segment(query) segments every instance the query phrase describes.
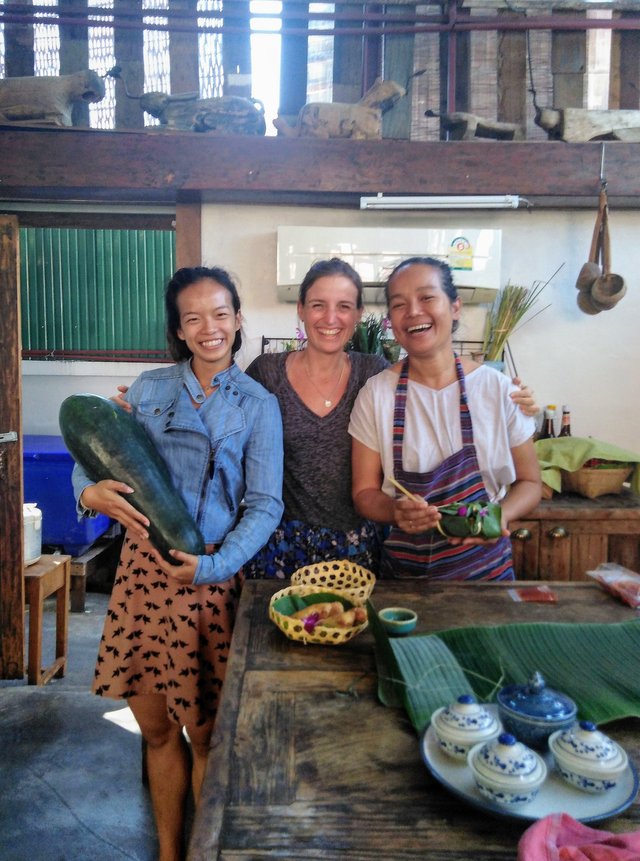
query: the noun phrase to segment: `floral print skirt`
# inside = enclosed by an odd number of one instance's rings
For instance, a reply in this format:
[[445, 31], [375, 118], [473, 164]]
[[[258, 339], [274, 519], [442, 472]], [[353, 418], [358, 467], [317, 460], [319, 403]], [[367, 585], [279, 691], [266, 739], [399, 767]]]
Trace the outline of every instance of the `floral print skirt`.
[[168, 577], [153, 563], [153, 548], [149, 543], [126, 534], [108, 609], [98, 655], [93, 691], [102, 696], [119, 699], [141, 694], [161, 694], [166, 697], [168, 713], [171, 719], [183, 726], [201, 724], [215, 717], [222, 688], [242, 577], [240, 573], [222, 583], [196, 586], [182, 585]]
[[377, 573], [381, 540], [378, 527], [366, 520], [359, 528], [345, 532], [295, 521], [282, 521], [264, 548], [255, 555], [244, 567], [244, 574], [248, 579], [269, 578], [288, 579], [299, 568], [319, 562], [347, 559]]

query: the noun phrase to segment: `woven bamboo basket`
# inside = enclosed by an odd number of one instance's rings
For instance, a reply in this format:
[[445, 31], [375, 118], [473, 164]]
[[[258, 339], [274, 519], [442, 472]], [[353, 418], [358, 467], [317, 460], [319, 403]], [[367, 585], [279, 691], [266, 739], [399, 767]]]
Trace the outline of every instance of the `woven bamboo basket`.
[[354, 606], [362, 606], [362, 602], [355, 600], [349, 595], [335, 590], [323, 589], [313, 585], [292, 585], [279, 591], [272, 596], [269, 605], [269, 617], [284, 634], [290, 639], [308, 644], [337, 645], [347, 642], [367, 627], [367, 621], [357, 625], [343, 628], [334, 628], [318, 624], [310, 631], [306, 630], [303, 620], [294, 618], [289, 614], [304, 604], [310, 606], [314, 603], [330, 601], [341, 601], [347, 610]]
[[350, 596], [357, 603], [362, 603], [369, 598], [374, 588], [376, 579], [374, 574], [366, 568], [347, 560], [337, 560], [318, 563], [303, 567], [294, 572], [291, 577], [291, 585], [310, 585], [333, 591], [337, 591], [341, 594]]
[[583, 467], [573, 472], [562, 470], [562, 491], [572, 492], [593, 499], [604, 494], [616, 494], [621, 492], [624, 483], [631, 474], [633, 467], [627, 466], [619, 468], [589, 468]]

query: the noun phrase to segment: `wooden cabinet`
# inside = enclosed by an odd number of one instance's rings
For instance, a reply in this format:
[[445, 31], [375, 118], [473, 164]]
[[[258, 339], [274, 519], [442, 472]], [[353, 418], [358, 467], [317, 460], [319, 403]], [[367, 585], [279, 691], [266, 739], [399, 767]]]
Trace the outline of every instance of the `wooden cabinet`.
[[524, 519], [512, 522], [511, 529], [515, 573], [518, 579], [563, 580], [586, 580], [586, 572], [606, 561], [615, 562], [640, 573], [640, 498], [629, 493], [609, 495], [592, 500], [572, 494], [555, 495], [551, 500], [543, 500], [535, 510]]

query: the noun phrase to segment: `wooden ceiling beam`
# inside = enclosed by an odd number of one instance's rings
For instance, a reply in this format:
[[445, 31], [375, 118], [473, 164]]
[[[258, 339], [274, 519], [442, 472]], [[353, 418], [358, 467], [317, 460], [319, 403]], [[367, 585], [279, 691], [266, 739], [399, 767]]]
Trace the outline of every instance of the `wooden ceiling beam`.
[[[518, 194], [527, 197], [578, 199], [598, 195], [602, 147], [599, 142], [572, 144], [557, 142], [415, 142], [395, 140], [367, 141], [269, 138], [248, 136], [219, 137], [187, 132], [131, 132], [13, 127], [0, 127], [0, 200], [35, 199], [135, 202], [170, 202], [211, 197], [273, 199], [283, 195], [301, 195], [305, 203], [330, 205], [365, 194]], [[606, 143], [605, 171], [610, 196], [640, 197], [640, 144]]]

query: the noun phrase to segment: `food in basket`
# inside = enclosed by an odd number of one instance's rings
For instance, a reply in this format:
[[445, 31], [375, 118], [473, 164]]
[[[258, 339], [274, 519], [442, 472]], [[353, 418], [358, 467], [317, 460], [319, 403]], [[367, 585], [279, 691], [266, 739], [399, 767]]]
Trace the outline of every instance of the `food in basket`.
[[310, 609], [314, 609], [312, 610], [319, 620], [325, 619], [332, 615], [336, 615], [341, 614], [344, 610], [342, 603], [338, 601], [333, 602], [316, 603], [310, 607], [306, 607], [291, 614], [290, 615], [294, 618], [304, 619], [308, 614]]
[[361, 601], [341, 592], [319, 591], [316, 586], [304, 585], [292, 585], [272, 595], [269, 605], [269, 617], [288, 638], [306, 643], [337, 645], [346, 642], [366, 628], [368, 624], [367, 609]]
[[365, 622], [367, 618], [365, 608], [357, 607], [346, 609], [340, 601], [333, 602], [315, 603], [291, 614], [291, 618], [302, 619], [306, 631], [310, 632], [314, 630], [316, 626], [339, 627], [348, 627]]

